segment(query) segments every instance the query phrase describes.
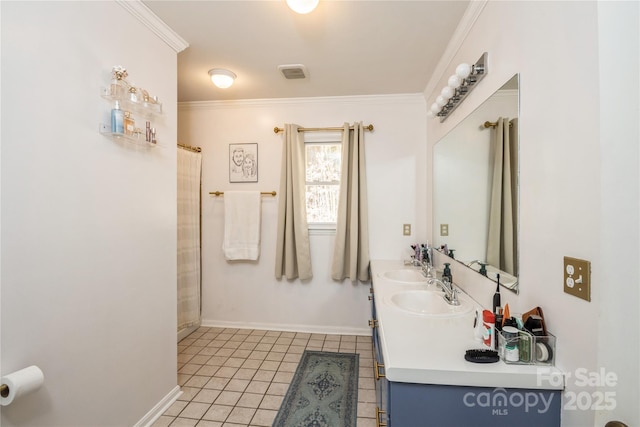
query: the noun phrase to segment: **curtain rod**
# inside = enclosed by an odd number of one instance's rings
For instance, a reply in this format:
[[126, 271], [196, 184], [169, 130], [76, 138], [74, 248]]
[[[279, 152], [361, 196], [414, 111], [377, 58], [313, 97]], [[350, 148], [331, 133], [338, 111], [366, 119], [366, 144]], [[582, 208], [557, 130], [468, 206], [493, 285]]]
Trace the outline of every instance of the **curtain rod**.
[[[216, 191], [214, 192], [209, 192], [210, 196], [211, 195], [219, 196], [224, 195], [224, 191]], [[261, 195], [267, 195], [276, 196], [276, 191], [272, 191], [268, 192], [261, 192]]]
[[[298, 132], [304, 132], [325, 131], [341, 131], [345, 128], [341, 127], [327, 127], [323, 128], [298, 128]], [[374, 125], [370, 124], [366, 126], [363, 126], [364, 130], [372, 132], [374, 129]], [[284, 132], [284, 129], [276, 126], [274, 129], [274, 133]], [[353, 130], [353, 125], [348, 129]]]
[[[493, 128], [497, 126], [498, 124], [498, 122], [492, 122], [486, 121], [483, 123], [483, 127], [486, 128]], [[513, 125], [512, 120], [509, 121], [509, 126], [512, 127]]]
[[201, 147], [193, 147], [189, 145], [183, 144], [182, 144], [178, 142], [177, 145], [179, 147], [190, 151], [197, 152], [201, 152]]

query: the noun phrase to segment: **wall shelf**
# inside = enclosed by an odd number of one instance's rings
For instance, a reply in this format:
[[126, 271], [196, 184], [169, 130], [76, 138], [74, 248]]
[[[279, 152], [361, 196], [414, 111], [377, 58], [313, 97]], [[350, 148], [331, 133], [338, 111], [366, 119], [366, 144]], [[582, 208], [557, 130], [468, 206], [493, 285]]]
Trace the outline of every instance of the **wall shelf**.
[[101, 89], [101, 97], [112, 102], [118, 101], [123, 110], [131, 111], [142, 115], [146, 118], [153, 118], [162, 114], [162, 103], [155, 101], [145, 101], [140, 94], [131, 94], [127, 92], [123, 95], [113, 94], [110, 87]]
[[136, 145], [150, 147], [158, 147], [158, 144], [146, 141], [144, 137], [139, 133], [131, 135], [123, 133], [112, 132], [110, 124], [99, 123], [99, 133], [103, 135], [111, 138], [117, 140], [128, 142]]
[[[150, 96], [146, 90], [139, 87], [131, 86], [124, 79], [127, 75], [126, 69], [115, 65], [112, 71], [113, 79], [110, 86], [100, 88], [100, 96], [111, 104], [112, 109], [117, 105], [124, 116], [124, 128], [120, 123], [116, 128], [113, 122], [113, 110], [111, 113], [111, 123], [99, 123], [99, 133], [114, 140], [147, 147], [157, 147], [157, 142], [155, 132], [155, 127], [151, 122], [162, 114], [162, 105], [155, 96]], [[124, 129], [124, 132], [114, 132], [114, 128], [118, 130]], [[153, 135], [153, 143], [150, 139], [150, 129]], [[108, 122], [110, 118], [103, 118]]]

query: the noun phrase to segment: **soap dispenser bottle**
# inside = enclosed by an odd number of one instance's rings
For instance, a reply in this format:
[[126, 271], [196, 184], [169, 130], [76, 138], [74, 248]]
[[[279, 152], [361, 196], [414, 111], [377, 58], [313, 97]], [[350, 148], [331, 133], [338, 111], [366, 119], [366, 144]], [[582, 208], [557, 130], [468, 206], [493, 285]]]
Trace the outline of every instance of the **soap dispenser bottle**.
[[480, 268], [479, 273], [485, 276], [487, 276], [487, 272], [486, 265], [488, 264], [480, 263]]
[[424, 244], [421, 245], [422, 253], [422, 257], [423, 261], [429, 265], [431, 265], [431, 260], [429, 254], [429, 249], [428, 242], [426, 245]]
[[450, 263], [444, 263], [444, 268], [442, 276], [442, 280], [444, 281], [448, 281], [449, 283], [453, 283], [451, 270], [450, 267]]

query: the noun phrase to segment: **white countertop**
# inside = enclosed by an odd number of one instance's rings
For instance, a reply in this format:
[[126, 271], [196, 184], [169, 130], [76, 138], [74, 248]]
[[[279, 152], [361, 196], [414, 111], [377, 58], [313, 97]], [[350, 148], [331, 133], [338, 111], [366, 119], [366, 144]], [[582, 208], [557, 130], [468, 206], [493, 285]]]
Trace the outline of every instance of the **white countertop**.
[[[402, 261], [374, 260], [371, 264], [372, 279], [381, 350], [383, 354], [385, 375], [388, 380], [400, 382], [449, 385], [560, 390], [564, 388], [561, 371], [554, 367], [543, 365], [523, 365], [507, 364], [502, 361], [496, 363], [482, 364], [469, 362], [464, 359], [465, 350], [482, 348], [482, 343], [475, 338], [474, 327], [475, 309], [469, 313], [450, 318], [428, 317], [409, 313], [400, 309], [389, 302], [390, 296], [399, 291], [408, 290], [425, 289], [428, 285], [403, 283], [386, 279], [384, 273], [391, 270], [406, 269], [420, 270], [418, 267], [405, 266]], [[462, 296], [471, 299], [467, 294]], [[472, 300], [477, 307], [482, 308]]]

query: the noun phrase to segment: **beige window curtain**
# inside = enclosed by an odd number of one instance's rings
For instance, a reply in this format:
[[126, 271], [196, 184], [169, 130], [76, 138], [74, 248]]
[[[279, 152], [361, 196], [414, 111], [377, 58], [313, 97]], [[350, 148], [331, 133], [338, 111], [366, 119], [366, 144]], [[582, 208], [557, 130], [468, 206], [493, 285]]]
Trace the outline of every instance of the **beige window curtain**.
[[517, 275], [517, 231], [518, 227], [517, 206], [518, 201], [517, 186], [517, 176], [518, 124], [517, 119], [511, 120], [511, 126], [508, 118], [500, 118], [493, 131], [494, 157], [487, 251], [487, 263], [513, 275]]
[[284, 139], [282, 155], [281, 178], [279, 196], [278, 224], [277, 235], [275, 275], [278, 279], [282, 278], [307, 280], [312, 278], [309, 237], [306, 210], [306, 186], [304, 134], [297, 131], [299, 126], [292, 124], [284, 124]]
[[369, 277], [369, 250], [367, 196], [364, 145], [364, 129], [361, 122], [353, 125], [352, 131], [348, 123], [344, 124], [342, 143], [342, 160], [341, 183], [334, 251], [332, 265], [332, 279], [341, 280], [348, 278], [352, 281], [367, 281]]

